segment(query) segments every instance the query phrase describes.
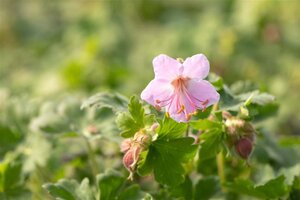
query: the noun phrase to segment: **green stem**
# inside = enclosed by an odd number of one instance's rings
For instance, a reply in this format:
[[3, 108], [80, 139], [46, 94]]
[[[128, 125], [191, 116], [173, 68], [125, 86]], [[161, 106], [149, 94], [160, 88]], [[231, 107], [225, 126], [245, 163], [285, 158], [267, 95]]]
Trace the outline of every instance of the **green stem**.
[[219, 154], [218, 152], [216, 159], [218, 172], [219, 178], [220, 176], [221, 183], [225, 182], [225, 178], [224, 167], [224, 161], [223, 154], [221, 151]]
[[90, 161], [90, 165], [92, 172], [94, 176], [95, 177], [98, 173], [98, 163], [97, 163], [95, 155], [89, 140], [88, 139], [84, 137], [84, 138], [88, 152], [89, 159]]
[[187, 138], [189, 134], [189, 132], [190, 126], [191, 125], [187, 124], [186, 135]]

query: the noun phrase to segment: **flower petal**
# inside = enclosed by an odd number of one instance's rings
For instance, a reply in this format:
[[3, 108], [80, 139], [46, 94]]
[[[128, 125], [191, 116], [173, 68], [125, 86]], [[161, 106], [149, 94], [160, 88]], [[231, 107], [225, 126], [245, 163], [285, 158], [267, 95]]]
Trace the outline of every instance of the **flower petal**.
[[173, 100], [174, 101], [171, 101], [169, 106], [166, 109], [166, 110], [169, 114], [171, 118], [178, 122], [185, 122], [189, 121], [189, 120], [193, 114], [197, 110], [197, 106], [192, 102], [191, 101], [188, 96], [186, 96], [183, 94], [176, 94], [176, 95]]
[[184, 112], [182, 111], [183, 112], [178, 112], [180, 108], [179, 105], [181, 103], [179, 103], [177, 98], [174, 98], [174, 99], [171, 103], [166, 109], [166, 112], [168, 112], [171, 118], [178, 122], [186, 122], [188, 121], [186, 116]]
[[159, 55], [153, 59], [153, 64], [155, 75], [155, 79], [161, 79], [171, 81], [177, 77], [180, 73], [180, 69], [182, 66], [182, 64], [178, 61], [166, 55], [162, 54]]
[[203, 79], [208, 75], [210, 67], [209, 62], [205, 55], [201, 54], [196, 54], [198, 55], [195, 55], [186, 59], [183, 64], [184, 68], [183, 75], [187, 77], [192, 78]]
[[187, 88], [188, 92], [195, 103], [199, 108], [203, 109], [209, 106], [218, 102], [220, 97], [220, 96], [212, 84], [205, 80], [197, 80], [193, 79], [189, 81]]
[[157, 105], [156, 100], [163, 101], [167, 99], [172, 95], [173, 89], [171, 85], [168, 81], [159, 79], [153, 79], [142, 92], [141, 95], [141, 99], [145, 100], [145, 101], [154, 106], [156, 106]]

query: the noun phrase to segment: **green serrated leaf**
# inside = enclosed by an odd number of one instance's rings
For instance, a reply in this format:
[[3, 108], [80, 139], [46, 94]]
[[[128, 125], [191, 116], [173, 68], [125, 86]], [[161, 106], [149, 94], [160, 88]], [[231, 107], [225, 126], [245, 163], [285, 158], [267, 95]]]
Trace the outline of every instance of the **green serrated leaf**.
[[200, 139], [201, 143], [200, 142], [199, 159], [201, 160], [205, 160], [211, 158], [215, 156], [220, 152], [222, 148], [223, 134], [220, 129], [213, 129], [209, 131], [200, 135]]
[[119, 113], [116, 119], [116, 122], [118, 126], [122, 131], [121, 134], [121, 136], [126, 138], [131, 137], [138, 131], [139, 131], [141, 127], [135, 123], [135, 122], [132, 118], [129, 113], [123, 112], [125, 113]]
[[172, 119], [167, 117], [165, 117], [161, 124], [159, 129], [158, 134], [160, 138], [175, 138], [182, 137], [187, 128], [187, 124], [185, 123], [178, 123]]
[[174, 186], [178, 185], [184, 181], [184, 175], [185, 171], [182, 165], [185, 161], [186, 162], [194, 157], [197, 149], [197, 145], [193, 145], [195, 139], [191, 138], [175, 138], [171, 139], [167, 138], [160, 138], [151, 144], [146, 158], [141, 162], [139, 163], [138, 172], [149, 172], [153, 169], [155, 178], [159, 183]]
[[143, 127], [144, 125], [144, 109], [138, 98], [136, 96], [132, 96], [128, 105], [128, 109], [131, 116], [134, 120], [136, 124], [140, 125], [140, 127]]
[[126, 110], [128, 101], [127, 98], [117, 93], [102, 92], [92, 96], [88, 99], [83, 102], [81, 106], [81, 110], [82, 109], [89, 107], [92, 107], [100, 109], [106, 107], [111, 109], [115, 112], [125, 111]]
[[110, 200], [114, 199], [118, 196], [118, 192], [125, 180], [123, 176], [118, 172], [114, 170], [109, 170], [104, 173], [97, 176], [97, 180], [99, 191], [100, 189], [100, 194], [99, 199], [104, 200]]
[[218, 177], [212, 176], [208, 176], [210, 177], [205, 177], [200, 179], [196, 185], [195, 188], [195, 195], [194, 199], [197, 200], [208, 200], [210, 199], [217, 193], [221, 190], [220, 182]]
[[148, 114], [144, 116], [144, 124], [150, 126], [155, 122], [155, 115], [151, 114]]
[[154, 116], [152, 115], [146, 115], [145, 117], [145, 112], [143, 107], [141, 103], [136, 96], [132, 96], [128, 105], [128, 107], [129, 113], [125, 112], [119, 113], [117, 117], [116, 122], [118, 126], [122, 131], [121, 136], [126, 138], [131, 137], [137, 132], [141, 129], [144, 128], [146, 123], [150, 123], [154, 121]]
[[190, 124], [192, 127], [198, 130], [202, 130], [215, 129], [222, 129], [222, 123], [206, 119], [200, 119], [196, 121], [191, 121]]

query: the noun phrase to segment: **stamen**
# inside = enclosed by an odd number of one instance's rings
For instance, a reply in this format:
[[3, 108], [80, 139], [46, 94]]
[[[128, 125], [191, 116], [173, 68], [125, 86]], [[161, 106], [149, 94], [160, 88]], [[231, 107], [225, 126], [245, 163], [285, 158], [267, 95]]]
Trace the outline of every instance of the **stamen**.
[[202, 112], [205, 112], [206, 108], [207, 103], [208, 105], [209, 100], [208, 99], [201, 103], [203, 106]]
[[170, 113], [168, 112], [166, 112], [166, 117], [169, 118], [170, 118]]
[[160, 106], [156, 104], [155, 107], [159, 112], [161, 109], [161, 107]]
[[183, 111], [184, 111], [185, 108], [186, 107], [182, 104], [180, 108], [177, 112], [177, 114], [179, 114]]
[[189, 115], [186, 115], [186, 120], [189, 121], [191, 119], [192, 115], [191, 114], [187, 114]]
[[209, 100], [208, 99], [206, 100], [205, 101], [201, 103], [204, 107], [205, 106], [208, 104]]
[[162, 102], [158, 99], [155, 100], [155, 102], [158, 104]]

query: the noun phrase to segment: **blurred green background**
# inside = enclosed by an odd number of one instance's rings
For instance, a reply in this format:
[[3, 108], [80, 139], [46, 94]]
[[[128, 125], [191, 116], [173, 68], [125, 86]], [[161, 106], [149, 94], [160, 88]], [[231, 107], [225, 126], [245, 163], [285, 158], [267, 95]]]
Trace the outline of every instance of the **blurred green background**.
[[53, 1], [39, 0], [0, 0], [0, 105], [10, 96], [26, 96], [32, 98], [52, 98], [70, 93], [89, 94], [104, 90], [115, 90], [126, 95], [139, 94], [153, 76], [152, 59], [161, 52], [174, 57], [180, 57], [185, 58], [198, 53], [203, 53], [207, 55], [211, 64], [211, 70], [224, 78], [226, 82], [230, 84], [239, 80], [248, 80], [262, 89], [274, 94], [280, 104], [280, 109], [277, 116], [270, 121], [269, 129], [281, 134], [300, 134], [300, 108], [299, 104], [300, 94], [300, 14], [300, 3], [295, 0], [284, 1], [266, 0], [238, 1], [233, 0], [221, 1], [169, 0], [165, 1], [153, 0], [110, 1], [102, 0]]
[[[223, 1], [219, 0], [205, 1], [187, 0], [183, 1], [177, 0], [127, 0], [122, 1], [112, 0], [0, 0], [0, 158], [2, 169], [9, 165], [21, 166], [9, 160], [20, 160], [11, 154], [18, 152], [25, 155], [23, 166], [24, 175], [19, 171], [12, 174], [26, 181], [25, 193], [28, 188], [34, 193], [33, 199], [45, 199], [46, 192], [40, 186], [46, 182], [54, 182], [61, 178], [74, 178], [81, 181], [84, 176], [94, 179], [87, 167], [88, 157], [83, 140], [71, 138], [61, 139], [58, 133], [73, 129], [85, 134], [85, 128], [95, 128], [88, 125], [96, 125], [104, 136], [116, 141], [121, 141], [115, 126], [107, 126], [116, 119], [110, 117], [104, 122], [103, 118], [97, 118], [97, 114], [79, 110], [82, 100], [93, 94], [103, 91], [115, 91], [129, 96], [140, 93], [153, 77], [152, 59], [159, 54], [163, 53], [173, 57], [185, 58], [201, 52], [208, 56], [211, 66], [211, 71], [223, 77], [224, 81], [230, 85], [241, 80], [245, 86], [254, 86], [275, 96], [280, 107], [276, 116], [266, 121], [268, 131], [274, 136], [295, 136], [300, 135], [300, 28], [300, 1], [258, 0], [245, 1], [231, 0]], [[124, 170], [120, 159], [116, 159], [115, 154], [121, 158], [118, 145], [110, 143], [104, 139], [94, 144], [101, 170], [116, 166]], [[287, 160], [297, 162], [292, 154], [285, 151], [279, 156], [270, 149], [270, 165], [279, 166], [291, 165]], [[41, 127], [55, 134], [42, 134]], [[22, 199], [31, 199], [22, 193]], [[267, 159], [266, 154], [261, 154], [263, 159]], [[49, 122], [53, 127], [46, 127]], [[66, 130], [65, 123], [69, 126]], [[21, 182], [15, 177], [16, 182]]]

